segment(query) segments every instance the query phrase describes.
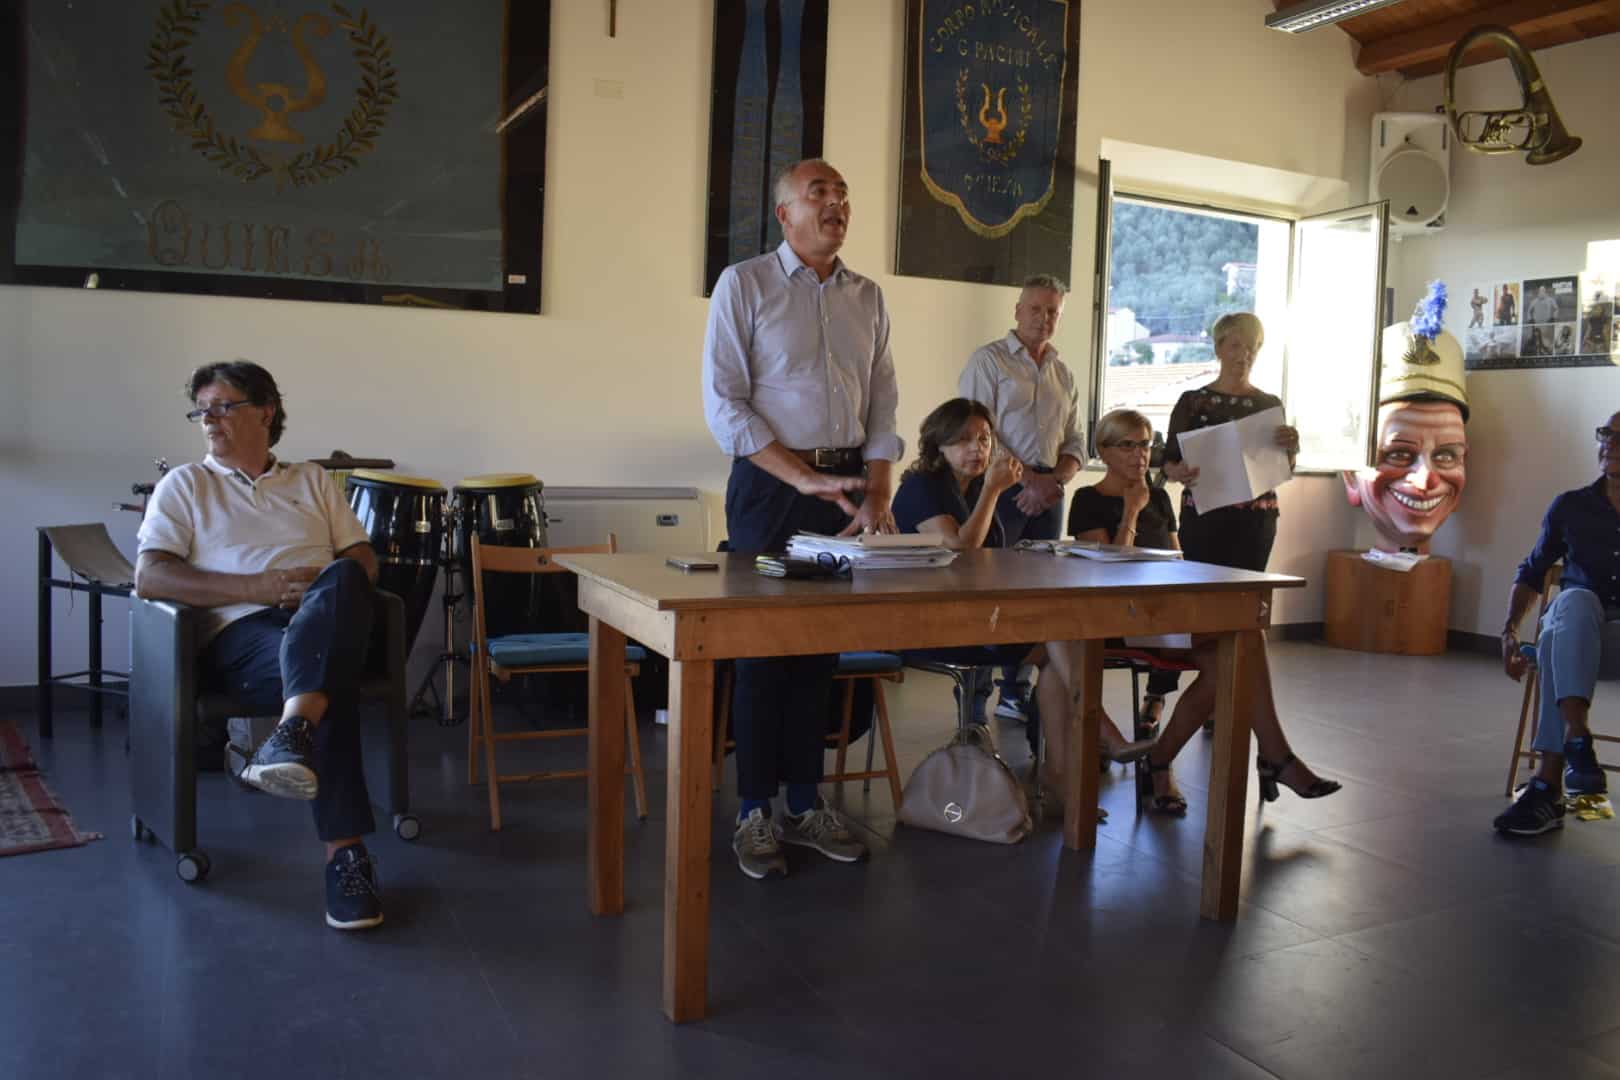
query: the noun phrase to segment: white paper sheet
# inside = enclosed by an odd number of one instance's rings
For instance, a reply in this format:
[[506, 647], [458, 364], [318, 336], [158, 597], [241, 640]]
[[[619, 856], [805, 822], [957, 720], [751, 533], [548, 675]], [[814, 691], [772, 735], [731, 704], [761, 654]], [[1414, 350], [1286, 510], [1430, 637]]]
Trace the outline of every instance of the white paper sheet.
[[1286, 451], [1275, 443], [1275, 430], [1286, 423], [1282, 408], [1274, 407], [1236, 421], [1179, 433], [1179, 443], [1185, 462], [1200, 469], [1200, 474], [1193, 489], [1196, 507], [1201, 513], [1250, 500], [1281, 485], [1292, 477]]

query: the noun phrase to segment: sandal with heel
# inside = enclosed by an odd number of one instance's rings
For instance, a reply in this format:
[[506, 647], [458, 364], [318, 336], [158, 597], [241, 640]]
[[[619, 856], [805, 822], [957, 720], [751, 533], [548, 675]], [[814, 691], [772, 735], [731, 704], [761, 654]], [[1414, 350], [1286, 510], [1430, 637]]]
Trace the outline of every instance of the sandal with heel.
[[1138, 761], [1137, 782], [1137, 800], [1139, 809], [1144, 807], [1152, 812], [1184, 817], [1189, 806], [1184, 796], [1178, 790], [1159, 795], [1154, 789], [1153, 774], [1170, 772], [1171, 763], [1154, 764], [1149, 757]]
[[1162, 694], [1148, 694], [1143, 697], [1140, 713], [1133, 733], [1137, 740], [1153, 739], [1157, 736], [1166, 700]]
[[1279, 779], [1289, 766], [1297, 763], [1297, 757], [1290, 751], [1279, 763], [1272, 763], [1257, 755], [1256, 770], [1259, 780], [1260, 795], [1263, 802], [1275, 802], [1280, 796], [1280, 787], [1287, 787], [1297, 796], [1303, 799], [1318, 799], [1338, 792], [1343, 787], [1340, 782], [1318, 777], [1305, 789], [1301, 790]]

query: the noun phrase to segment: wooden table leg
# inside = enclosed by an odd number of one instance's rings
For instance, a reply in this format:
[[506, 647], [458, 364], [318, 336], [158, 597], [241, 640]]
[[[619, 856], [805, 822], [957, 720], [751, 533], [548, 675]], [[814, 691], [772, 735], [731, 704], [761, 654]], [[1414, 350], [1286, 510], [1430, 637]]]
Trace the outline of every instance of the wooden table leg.
[[1103, 640], [1081, 642], [1074, 675], [1078, 682], [1079, 709], [1068, 716], [1068, 759], [1064, 776], [1064, 845], [1072, 850], [1092, 850], [1096, 847], [1097, 813], [1099, 794], [1099, 749], [1104, 648]]
[[1256, 668], [1254, 651], [1260, 644], [1257, 631], [1221, 634], [1218, 646], [1216, 710], [1202, 874], [1201, 915], [1212, 920], [1233, 921], [1237, 916], [1240, 893], [1253, 694], [1252, 679]]
[[588, 904], [593, 915], [615, 915], [623, 912], [624, 868], [625, 680], [625, 635], [593, 616], [589, 622], [588, 873]]
[[667, 1017], [678, 1023], [702, 1019], [706, 1010], [710, 891], [711, 784], [715, 667], [712, 661], [671, 662], [668, 738], [667, 829], [665, 880], [664, 971], [663, 1004]]

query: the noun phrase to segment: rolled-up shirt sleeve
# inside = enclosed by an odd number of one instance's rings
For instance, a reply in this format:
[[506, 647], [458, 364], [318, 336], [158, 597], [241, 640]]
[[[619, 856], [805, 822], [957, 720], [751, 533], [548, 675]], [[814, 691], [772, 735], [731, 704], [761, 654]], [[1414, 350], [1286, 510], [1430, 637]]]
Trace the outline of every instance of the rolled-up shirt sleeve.
[[1530, 555], [1520, 563], [1514, 583], [1528, 586], [1539, 594], [1543, 588], [1547, 571], [1567, 553], [1568, 546], [1562, 522], [1562, 509], [1567, 496], [1561, 495], [1553, 501], [1544, 518], [1540, 535]]
[[750, 402], [753, 386], [748, 361], [752, 330], [752, 320], [744, 291], [733, 269], [729, 268], [721, 274], [711, 297], [702, 364], [702, 388], [706, 422], [720, 448], [732, 457], [745, 457], [762, 450], [777, 438], [769, 423], [752, 409]]
[[862, 447], [862, 459], [897, 461], [904, 455], [905, 445], [897, 430], [898, 385], [890, 344], [890, 322], [886, 307], [880, 301], [873, 362], [867, 398], [867, 413], [864, 419], [865, 441]]
[[1079, 424], [1079, 409], [1078, 386], [1071, 376], [1068, 382], [1068, 401], [1061, 442], [1053, 462], [1054, 467], [1062, 456], [1067, 455], [1072, 456], [1082, 467], [1087, 462], [1087, 455], [1084, 434]]

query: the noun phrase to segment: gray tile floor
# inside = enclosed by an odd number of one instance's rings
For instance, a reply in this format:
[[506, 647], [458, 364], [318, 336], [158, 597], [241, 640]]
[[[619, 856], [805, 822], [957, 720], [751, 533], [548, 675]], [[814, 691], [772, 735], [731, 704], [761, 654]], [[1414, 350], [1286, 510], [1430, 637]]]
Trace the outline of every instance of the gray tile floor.
[[[90, 847], [0, 860], [0, 1077], [683, 1077], [722, 1078], [1074, 1076], [1193, 1077], [1620, 1077], [1620, 822], [1578, 823], [1535, 842], [1493, 836], [1518, 694], [1485, 657], [1380, 658], [1298, 643], [1273, 646], [1279, 703], [1298, 750], [1346, 791], [1319, 803], [1284, 799], [1249, 815], [1243, 913], [1234, 927], [1201, 922], [1197, 912], [1208, 746], [1195, 737], [1177, 768], [1193, 808], [1185, 821], [1133, 815], [1129, 775], [1117, 769], [1102, 794], [1112, 816], [1093, 855], [1064, 853], [1051, 826], [1016, 848], [983, 845], [895, 827], [887, 792], [850, 787], [845, 807], [871, 837], [874, 859], [854, 868], [795, 857], [788, 881], [748, 882], [728, 860], [729, 791], [716, 803], [710, 1019], [677, 1029], [660, 1014], [663, 729], [644, 727], [654, 815], [627, 832], [627, 914], [595, 920], [584, 906], [584, 783], [507, 789], [505, 832], [487, 832], [481, 793], [464, 785], [463, 729], [414, 728], [413, 795], [426, 830], [415, 845], [384, 834], [375, 841], [389, 900], [387, 926], [374, 934], [338, 935], [322, 923], [320, 857], [303, 807], [237, 791], [219, 774], [204, 777], [200, 792], [203, 843], [215, 865], [206, 884], [181, 885], [168, 852], [130, 841], [123, 729], [115, 717], [97, 734], [77, 715], [60, 716], [55, 744], [42, 744], [22, 720], [51, 783], [83, 827], [108, 833]], [[952, 709], [946, 682], [915, 673], [890, 694], [904, 772], [950, 732]], [[1128, 715], [1128, 679], [1109, 676], [1109, 709]], [[1009, 757], [1021, 757], [1020, 730], [1002, 727]]]

